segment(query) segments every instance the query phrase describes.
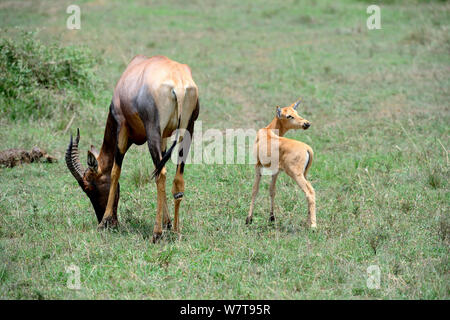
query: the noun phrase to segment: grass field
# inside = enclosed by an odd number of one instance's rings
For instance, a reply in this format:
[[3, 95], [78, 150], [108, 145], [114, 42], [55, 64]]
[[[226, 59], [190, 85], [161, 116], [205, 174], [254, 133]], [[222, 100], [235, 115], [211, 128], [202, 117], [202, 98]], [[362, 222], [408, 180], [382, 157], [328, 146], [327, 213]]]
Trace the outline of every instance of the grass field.
[[[66, 9], [73, 1], [0, 1], [0, 24], [3, 38], [17, 39], [21, 30], [38, 30], [37, 38], [47, 44], [74, 45], [89, 48], [96, 60], [94, 76], [99, 80], [94, 92], [82, 97], [81, 89], [68, 90], [72, 97], [66, 102], [65, 91], [58, 92], [58, 109], [45, 116], [7, 116], [13, 104], [1, 107], [0, 149], [40, 146], [61, 160], [56, 164], [35, 164], [0, 169], [0, 298], [5, 299], [435, 299], [450, 299], [449, 256], [450, 241], [449, 174], [450, 3], [443, 1], [387, 1], [381, 4], [381, 30], [366, 29], [368, 1], [151, 1], [77, 1], [81, 9], [81, 30], [66, 30]], [[253, 165], [224, 165], [192, 164], [185, 167], [186, 192], [181, 211], [182, 238], [168, 231], [156, 246], [151, 241], [156, 211], [156, 187], [149, 177], [153, 166], [146, 146], [132, 147], [125, 157], [120, 183], [119, 229], [99, 233], [93, 208], [65, 166], [63, 157], [71, 132], [81, 129], [82, 162], [90, 144], [100, 147], [113, 87], [128, 63], [135, 54], [161, 54], [190, 65], [200, 92], [202, 129], [262, 128], [274, 117], [276, 105], [286, 106], [302, 95], [305, 102], [298, 112], [314, 124], [308, 131], [290, 132], [286, 136], [312, 145], [316, 156], [308, 177], [316, 189], [318, 230], [314, 233], [306, 228], [307, 210], [305, 196], [284, 173], [277, 179], [276, 223], [269, 224], [269, 177], [263, 177], [252, 226], [245, 225], [254, 174]], [[66, 268], [72, 264], [81, 268], [81, 290], [68, 289]], [[380, 266], [381, 288], [369, 289], [366, 284], [368, 266]], [[174, 164], [168, 164], [168, 191], [174, 172]], [[72, 116], [76, 115], [69, 131], [64, 131]], [[44, 108], [55, 108], [50, 98]]]

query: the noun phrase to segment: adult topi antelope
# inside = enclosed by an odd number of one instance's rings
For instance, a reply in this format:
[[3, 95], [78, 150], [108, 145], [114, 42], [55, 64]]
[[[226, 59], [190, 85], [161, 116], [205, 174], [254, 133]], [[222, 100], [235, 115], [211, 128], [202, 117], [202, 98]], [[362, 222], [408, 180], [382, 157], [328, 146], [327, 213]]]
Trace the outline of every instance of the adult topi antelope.
[[[80, 140], [79, 129], [75, 141], [71, 138], [66, 154], [66, 165], [92, 203], [99, 223], [98, 229], [117, 225], [117, 209], [119, 198], [119, 180], [123, 157], [132, 144], [142, 145], [146, 142], [155, 167], [153, 174], [156, 178], [157, 192], [157, 211], [153, 234], [153, 242], [157, 241], [162, 233], [162, 222], [167, 228], [171, 227], [165, 190], [166, 174], [165, 164], [169, 159], [176, 144], [180, 140], [180, 148], [172, 192], [174, 199], [174, 231], [179, 233], [179, 210], [185, 187], [183, 176], [185, 160], [189, 149], [195, 121], [199, 113], [198, 89], [192, 77], [190, 68], [163, 56], [146, 57], [140, 54], [132, 59], [116, 85], [111, 103], [104, 133], [103, 145], [98, 153], [92, 144], [87, 157], [88, 169], [83, 169], [79, 157], [78, 145]], [[166, 151], [167, 141], [175, 130], [176, 138], [170, 148]], [[178, 137], [181, 131], [185, 132], [184, 137]]]
[[250, 208], [246, 221], [247, 225], [252, 222], [254, 205], [255, 199], [258, 193], [261, 176], [261, 171], [263, 167], [269, 168], [272, 172], [272, 179], [269, 190], [271, 203], [270, 216], [270, 221], [275, 221], [274, 212], [275, 185], [280, 170], [285, 172], [295, 181], [305, 194], [308, 202], [309, 220], [309, 227], [316, 228], [316, 223], [315, 192], [310, 182], [306, 180], [306, 175], [312, 163], [313, 157], [313, 151], [311, 147], [302, 142], [283, 137], [286, 132], [291, 129], [308, 129], [312, 123], [298, 115], [297, 110], [301, 100], [299, 100], [293, 104], [285, 108], [276, 107], [276, 116], [268, 126], [259, 130], [257, 134], [255, 145], [255, 154], [257, 161], [255, 168], [256, 174], [253, 188]]

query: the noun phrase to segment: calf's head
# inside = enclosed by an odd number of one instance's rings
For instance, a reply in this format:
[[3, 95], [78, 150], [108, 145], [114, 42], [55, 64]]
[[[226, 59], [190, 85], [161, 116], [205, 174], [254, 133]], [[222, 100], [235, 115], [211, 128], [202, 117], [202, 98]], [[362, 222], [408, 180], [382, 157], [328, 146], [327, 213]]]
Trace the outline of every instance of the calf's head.
[[294, 103], [290, 106], [282, 108], [278, 106], [276, 112], [278, 118], [282, 123], [283, 127], [287, 129], [303, 129], [305, 130], [309, 128], [311, 124], [310, 121], [303, 118], [298, 114], [297, 109], [300, 103], [301, 103], [301, 99], [300, 99]]
[[[79, 130], [77, 130], [77, 136], [74, 142], [72, 135], [66, 153], [65, 158], [67, 166], [69, 170], [77, 181], [81, 188], [89, 198], [94, 208], [99, 223], [102, 220], [107, 204], [111, 180], [110, 169], [99, 167], [100, 160], [98, 162], [99, 154], [93, 146], [88, 150], [87, 161], [87, 169], [84, 169], [80, 162], [78, 146], [80, 138]], [[117, 191], [114, 204], [114, 216], [116, 213], [119, 194], [119, 191]]]

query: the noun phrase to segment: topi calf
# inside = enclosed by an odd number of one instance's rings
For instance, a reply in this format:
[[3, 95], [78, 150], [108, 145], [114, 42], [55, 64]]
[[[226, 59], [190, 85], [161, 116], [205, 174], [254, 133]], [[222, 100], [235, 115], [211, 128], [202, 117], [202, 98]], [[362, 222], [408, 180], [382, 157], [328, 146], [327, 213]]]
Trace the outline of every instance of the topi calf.
[[311, 228], [316, 228], [316, 219], [315, 192], [310, 182], [306, 180], [306, 175], [312, 163], [313, 157], [313, 151], [311, 147], [302, 142], [282, 137], [289, 129], [308, 129], [312, 123], [298, 115], [296, 110], [301, 101], [299, 100], [290, 106], [281, 108], [277, 105], [276, 112], [276, 116], [268, 126], [259, 130], [257, 134], [255, 145], [255, 150], [257, 162], [255, 167], [256, 173], [253, 189], [251, 203], [246, 222], [248, 224], [252, 223], [254, 205], [255, 199], [258, 193], [261, 176], [261, 171], [263, 167], [268, 168], [272, 171], [272, 180], [270, 186], [270, 198], [271, 202], [270, 217], [270, 221], [275, 221], [274, 212], [275, 184], [280, 170], [285, 172], [295, 181], [305, 194], [308, 202], [309, 219], [308, 223]]

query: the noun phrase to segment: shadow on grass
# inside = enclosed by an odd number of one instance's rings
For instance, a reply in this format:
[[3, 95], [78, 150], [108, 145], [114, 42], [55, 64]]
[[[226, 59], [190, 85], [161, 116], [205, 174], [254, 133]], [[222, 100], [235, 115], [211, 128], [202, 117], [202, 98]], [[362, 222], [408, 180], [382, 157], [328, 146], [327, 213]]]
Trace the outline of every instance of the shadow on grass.
[[125, 235], [128, 234], [139, 234], [144, 239], [151, 239], [153, 235], [153, 224], [152, 224], [145, 220], [139, 219], [130, 215], [129, 215], [124, 218], [122, 223], [119, 222], [118, 232]]
[[[123, 223], [119, 223], [119, 228], [118, 226], [117, 232], [123, 235], [136, 234], [140, 235], [143, 239], [151, 241], [153, 236], [153, 231], [154, 225], [149, 221], [137, 218], [130, 215], [123, 219]], [[179, 240], [179, 235], [171, 230], [167, 230], [166, 228], [163, 228], [163, 233], [159, 241], [160, 242], [173, 242]]]
[[307, 225], [307, 223], [302, 221], [298, 224], [294, 224], [287, 221], [281, 221], [277, 218], [274, 222], [270, 222], [269, 219], [262, 221], [255, 221], [247, 227], [254, 230], [259, 234], [266, 234], [275, 231], [286, 234], [300, 234], [310, 230], [310, 229]]

